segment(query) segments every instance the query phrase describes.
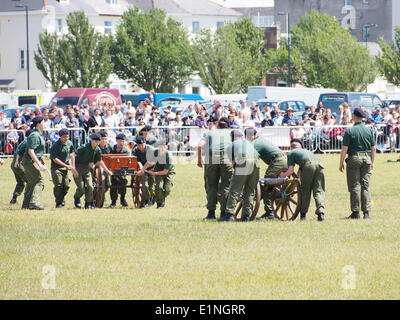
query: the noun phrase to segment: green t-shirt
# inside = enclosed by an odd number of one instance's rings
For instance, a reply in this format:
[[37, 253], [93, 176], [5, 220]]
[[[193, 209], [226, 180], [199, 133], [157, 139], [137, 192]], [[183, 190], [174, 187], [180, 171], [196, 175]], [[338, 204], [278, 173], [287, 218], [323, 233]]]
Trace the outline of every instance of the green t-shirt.
[[101, 148], [99, 144], [99, 149], [100, 149], [102, 155], [111, 154], [112, 152], [112, 145], [110, 144], [108, 142], [104, 148]]
[[137, 161], [141, 163], [144, 166], [147, 161], [147, 156], [150, 151], [150, 155], [153, 155], [155, 149], [151, 146], [146, 144], [145, 151], [143, 152], [141, 152], [137, 146], [134, 147], [132, 151], [132, 156], [136, 156], [137, 157]]
[[289, 152], [287, 156], [288, 164], [289, 168], [291, 166], [295, 166], [295, 164], [299, 165], [301, 167], [304, 163], [306, 161], [314, 158], [318, 159], [313, 153], [308, 150], [299, 148], [296, 148]]
[[358, 152], [370, 152], [372, 146], [375, 146], [375, 141], [372, 130], [370, 128], [366, 127], [364, 123], [360, 122], [361, 123], [356, 123], [350, 128], [346, 129], [343, 139], [343, 146], [348, 146], [348, 151], [346, 152], [350, 155]]
[[205, 141], [206, 145], [205, 146], [205, 150], [210, 154], [218, 154], [224, 152], [225, 150], [231, 143], [230, 131], [227, 129], [212, 129], [207, 132], [203, 135], [202, 140]]
[[24, 155], [25, 155], [29, 156], [28, 151], [29, 149], [33, 149], [37, 157], [40, 158], [44, 155], [45, 151], [45, 142], [42, 134], [39, 130], [35, 129], [34, 129], [26, 140], [27, 140], [26, 150], [25, 151]]
[[157, 143], [157, 139], [153, 136], [149, 136], [151, 137], [147, 140], [146, 139], [146, 144], [152, 146], [156, 144]]
[[111, 154], [125, 154], [130, 155], [130, 153], [126, 146], [123, 146], [121, 150], [118, 153], [117, 148], [117, 144], [116, 144], [112, 147], [112, 151]]
[[[50, 159], [52, 160], [57, 158], [58, 159], [63, 162], [67, 164], [69, 162], [70, 158], [70, 154], [74, 152], [74, 150], [73, 143], [69, 140], [67, 140], [65, 144], [62, 144], [60, 140], [57, 140], [52, 146], [50, 150]], [[53, 161], [51, 161], [51, 169], [55, 169], [64, 168]]]
[[147, 159], [151, 162], [156, 162], [154, 169], [155, 172], [162, 171], [165, 169], [171, 170], [174, 168], [173, 163], [173, 158], [170, 152], [168, 151], [163, 155], [159, 155], [159, 149], [155, 149], [153, 155], [154, 153], [154, 159]]
[[283, 152], [277, 147], [268, 141], [262, 138], [258, 138], [253, 141], [253, 145], [255, 149], [258, 153], [260, 157], [265, 163], [269, 165], [272, 159], [279, 154], [283, 154]]
[[19, 155], [20, 161], [21, 159], [25, 153], [26, 149], [27, 140], [25, 140], [21, 142], [18, 146], [15, 152], [14, 157], [15, 159], [16, 155]]
[[98, 146], [94, 149], [92, 148], [91, 143], [91, 142], [88, 143], [78, 148], [76, 152], [76, 158], [75, 163], [78, 165], [87, 165], [91, 162], [95, 163], [99, 161], [101, 161], [102, 157], [101, 151], [99, 147]]
[[231, 143], [226, 150], [228, 157], [230, 161], [234, 160], [237, 165], [240, 165], [246, 162], [247, 159], [256, 159], [259, 155], [258, 153], [253, 146], [254, 145], [245, 139], [238, 139]]

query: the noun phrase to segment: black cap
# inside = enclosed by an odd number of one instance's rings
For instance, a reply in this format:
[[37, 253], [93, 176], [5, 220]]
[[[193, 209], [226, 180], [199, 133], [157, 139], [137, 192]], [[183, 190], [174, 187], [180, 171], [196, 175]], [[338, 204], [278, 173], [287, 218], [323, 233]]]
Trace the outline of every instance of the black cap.
[[147, 132], [152, 130], [152, 127], [148, 125], [145, 125], [141, 130], [141, 132]]
[[25, 131], [25, 137], [28, 137], [31, 133], [33, 130], [31, 129], [29, 129]]
[[99, 137], [107, 137], [108, 136], [107, 132], [103, 131], [101, 131], [97, 133], [101, 136]]
[[99, 133], [95, 133], [91, 135], [91, 140], [93, 140], [100, 141], [101, 139], [101, 135]]
[[126, 136], [122, 133], [121, 133], [116, 136], [116, 140], [126, 140]]
[[292, 138], [291, 143], [294, 143], [295, 142], [300, 144], [303, 149], [303, 142], [301, 140], [297, 139], [293, 139]]
[[34, 127], [39, 123], [43, 121], [45, 119], [41, 116], [38, 116], [32, 119], [32, 126]]
[[142, 144], [146, 142], [145, 138], [142, 136], [138, 136], [135, 141], [137, 145], [138, 144]]
[[60, 137], [65, 135], [69, 135], [69, 131], [66, 129], [64, 128], [62, 129], [58, 132]]
[[233, 142], [236, 138], [243, 137], [243, 133], [239, 130], [232, 130], [230, 134], [231, 134], [231, 138]]
[[360, 118], [366, 118], [366, 115], [361, 108], [355, 108], [353, 112], [354, 115]]
[[255, 137], [253, 136], [257, 134], [257, 130], [254, 128], [246, 128], [244, 131], [244, 135], [247, 137]]

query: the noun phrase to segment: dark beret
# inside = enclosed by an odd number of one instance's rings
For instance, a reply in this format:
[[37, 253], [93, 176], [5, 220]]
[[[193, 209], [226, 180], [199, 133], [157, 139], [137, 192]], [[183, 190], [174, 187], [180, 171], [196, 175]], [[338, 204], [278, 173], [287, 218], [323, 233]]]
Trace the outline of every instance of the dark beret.
[[31, 133], [33, 130], [31, 129], [27, 129], [29, 130], [25, 131], [25, 137], [28, 137]]
[[221, 117], [219, 120], [219, 122], [227, 122], [225, 123], [229, 124], [229, 119], [226, 117]]
[[91, 140], [96, 140], [100, 141], [101, 139], [101, 135], [99, 133], [95, 133], [91, 135]]
[[117, 135], [116, 138], [118, 140], [126, 140], [126, 136], [122, 133], [121, 133]]
[[257, 134], [257, 130], [254, 128], [246, 128], [244, 131], [244, 135], [247, 137], [252, 137]]
[[293, 139], [292, 138], [291, 143], [299, 143], [303, 148], [303, 142], [301, 140], [297, 139]]
[[37, 126], [35, 125], [43, 121], [45, 119], [41, 116], [38, 116], [32, 119], [32, 125], [35, 126]]
[[60, 137], [64, 135], [69, 135], [69, 131], [66, 129], [64, 128], [59, 131], [59, 135]]
[[152, 127], [148, 125], [145, 125], [141, 130], [141, 132], [147, 132], [152, 130]]
[[136, 144], [142, 144], [146, 142], [145, 138], [142, 136], [138, 136], [136, 139]]
[[107, 137], [108, 136], [107, 132], [103, 131], [98, 132], [99, 136], [102, 137]]
[[366, 115], [361, 108], [355, 108], [353, 112], [354, 115], [361, 118], [366, 118]]

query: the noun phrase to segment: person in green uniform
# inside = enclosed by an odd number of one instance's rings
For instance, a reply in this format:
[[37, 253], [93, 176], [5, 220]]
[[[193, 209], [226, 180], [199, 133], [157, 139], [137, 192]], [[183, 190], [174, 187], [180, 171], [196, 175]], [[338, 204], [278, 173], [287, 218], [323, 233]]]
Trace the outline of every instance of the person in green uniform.
[[[138, 137], [141, 136], [145, 137], [146, 145], [156, 148], [156, 144], [158, 140], [155, 138], [152, 132], [152, 127], [149, 125], [145, 125], [140, 131]], [[153, 175], [146, 175], [145, 178], [147, 186], [148, 187], [146, 187], [149, 193], [149, 197], [150, 197], [146, 205], [149, 206], [153, 205], [155, 202], [155, 176]], [[151, 167], [147, 167], [149, 168], [145, 170], [152, 170]]]
[[107, 168], [102, 160], [99, 145], [101, 137], [98, 133], [91, 134], [91, 141], [77, 149], [73, 157], [71, 157], [73, 177], [77, 188], [74, 197], [74, 203], [76, 208], [81, 208], [80, 199], [84, 193], [85, 197], [85, 209], [93, 209], [93, 188], [91, 174], [91, 170], [93, 170], [96, 165], [100, 165], [107, 175], [111, 176], [112, 172]]
[[139, 136], [141, 135], [145, 138], [147, 146], [148, 145], [155, 146], [156, 142], [157, 144], [157, 139], [153, 136], [152, 132], [152, 128], [150, 125], [146, 125], [140, 130], [139, 135]]
[[[97, 133], [99, 134], [101, 138], [99, 146], [101, 153], [101, 155], [105, 155], [113, 153], [112, 152], [112, 147], [113, 147], [108, 141], [108, 136], [107, 132], [103, 131], [101, 131]], [[105, 194], [110, 189], [111, 181], [110, 183], [110, 178], [108, 175], [104, 174], [105, 188]]]
[[226, 207], [226, 215], [218, 221], [232, 221], [240, 195], [243, 191], [243, 202], [242, 213], [240, 221], [248, 221], [253, 210], [255, 194], [260, 172], [260, 166], [258, 158], [258, 153], [250, 142], [244, 139], [242, 132], [238, 130], [233, 130], [231, 133], [232, 141], [231, 145], [225, 150], [234, 167], [234, 171], [231, 183], [229, 188], [229, 192]]
[[157, 209], [162, 209], [165, 205], [165, 200], [171, 192], [173, 186], [175, 173], [173, 162], [173, 158], [171, 154], [168, 150], [168, 146], [166, 140], [161, 140], [156, 143], [160, 146], [154, 150], [153, 156], [148, 155], [149, 166], [154, 166], [154, 170], [145, 170], [145, 172], [155, 177], [155, 200], [157, 204]]
[[318, 221], [324, 221], [325, 209], [324, 203], [325, 197], [325, 179], [323, 167], [318, 157], [308, 150], [302, 148], [302, 144], [301, 141], [294, 139], [291, 143], [291, 151], [287, 154], [288, 170], [280, 175], [283, 178], [291, 176], [293, 173], [295, 164], [299, 165], [299, 169], [297, 174], [300, 179], [301, 198], [300, 209], [301, 220], [305, 220], [309, 208], [312, 192], [316, 206], [316, 213]]
[[[280, 149], [265, 139], [259, 137], [257, 131], [253, 128], [246, 128], [245, 131], [245, 136], [248, 141], [252, 142], [253, 146], [258, 153], [261, 160], [268, 165], [268, 167], [265, 173], [264, 178], [276, 178], [279, 170], [287, 168], [287, 158], [284, 152]], [[265, 188], [262, 197], [264, 201], [264, 206], [265, 212], [259, 219], [274, 219], [274, 216], [272, 204], [272, 188]]]
[[[366, 116], [361, 108], [356, 108], [353, 112], [353, 116], [354, 126], [346, 130], [343, 139], [339, 168], [340, 173], [344, 171], [344, 161], [346, 161], [346, 168], [348, 191], [350, 192], [351, 214], [347, 219], [360, 219], [360, 201], [364, 219], [370, 218], [371, 204], [371, 200], [369, 186], [375, 159], [376, 151], [375, 141], [372, 130], [366, 127], [363, 121]], [[345, 159], [347, 153], [347, 159]]]
[[43, 210], [44, 208], [39, 204], [41, 192], [44, 190], [44, 181], [42, 172], [48, 170], [42, 159], [45, 152], [45, 142], [43, 137], [44, 121], [43, 117], [39, 116], [34, 118], [33, 117], [31, 128], [32, 129], [31, 133], [27, 139], [26, 147], [24, 155], [22, 159], [22, 164], [24, 168], [27, 182], [24, 194], [24, 198], [22, 206], [23, 209], [38, 210]]
[[23, 166], [22, 165], [21, 160], [25, 152], [26, 148], [26, 144], [27, 140], [26, 139], [30, 134], [32, 130], [28, 129], [25, 133], [25, 139], [18, 146], [15, 152], [13, 159], [11, 163], [11, 169], [15, 177], [17, 183], [14, 190], [12, 198], [10, 201], [10, 204], [15, 204], [17, 201], [17, 197], [22, 194], [25, 187], [25, 183], [27, 182]]
[[69, 131], [66, 129], [61, 129], [59, 132], [59, 140], [55, 142], [52, 146], [50, 150], [51, 168], [51, 172], [52, 180], [54, 185], [53, 192], [55, 199], [56, 204], [56, 208], [62, 208], [65, 204], [65, 197], [68, 192], [70, 180], [68, 176], [68, 171], [72, 170], [71, 157], [74, 156], [74, 150], [73, 143], [69, 139]]
[[208, 213], [204, 220], [212, 219], [216, 219], [215, 212], [218, 201], [220, 204], [220, 218], [225, 217], [226, 202], [228, 197], [229, 189], [233, 173], [233, 165], [226, 155], [225, 150], [231, 143], [231, 139], [229, 131], [229, 120], [225, 117], [221, 117], [218, 122], [217, 129], [209, 130], [202, 138], [198, 146], [198, 160], [197, 167], [203, 167], [203, 164], [201, 154], [203, 148], [205, 157], [204, 162], [206, 192]]
[[151, 207], [154, 203], [154, 183], [155, 181], [154, 176], [144, 172], [150, 168], [150, 164], [147, 160], [147, 155], [151, 156], [154, 152], [155, 148], [147, 144], [145, 138], [142, 136], [138, 136], [136, 139], [136, 144], [132, 151], [132, 156], [136, 156], [140, 167], [141, 167], [137, 174], [143, 176], [143, 198], [142, 207]]
[[[116, 207], [116, 202], [118, 198], [118, 194], [120, 194], [120, 202], [123, 207], [127, 207], [128, 204], [125, 198], [126, 194], [126, 186], [128, 182], [127, 178], [123, 176], [111, 176], [111, 186], [110, 190], [111, 202], [110, 207], [112, 208]], [[124, 134], [118, 134], [116, 137], [116, 143], [112, 149], [111, 154], [121, 154], [130, 155], [130, 153], [126, 146], [126, 138]]]

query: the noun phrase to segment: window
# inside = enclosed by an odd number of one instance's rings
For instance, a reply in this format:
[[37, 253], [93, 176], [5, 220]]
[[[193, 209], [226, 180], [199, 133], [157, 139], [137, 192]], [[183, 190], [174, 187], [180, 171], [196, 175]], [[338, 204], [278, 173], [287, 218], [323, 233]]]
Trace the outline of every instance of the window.
[[56, 31], [57, 33], [61, 33], [62, 31], [62, 19], [56, 19]]
[[222, 21], [217, 21], [216, 26], [217, 24], [217, 29], [224, 26], [224, 22]]
[[192, 87], [192, 94], [199, 94], [199, 90], [200, 92], [199, 88], [200, 87]]
[[25, 51], [20, 49], [19, 52], [19, 63], [20, 69], [25, 69]]
[[252, 18], [253, 24], [257, 27], [259, 27], [263, 28], [272, 26], [274, 23], [274, 16], [252, 16]]
[[113, 5], [118, 4], [118, 0], [106, 0], [106, 3], [111, 4], [115, 4]]
[[352, 0], [345, 0], [344, 3], [345, 6], [350, 5], [352, 5]]
[[112, 22], [110, 21], [104, 21], [104, 33], [107, 34], [112, 32]]
[[363, 0], [362, 2], [363, 4], [368, 5], [369, 4], [369, 0]]
[[194, 33], [198, 32], [200, 28], [199, 23], [198, 21], [193, 21], [192, 24], [192, 32]]

